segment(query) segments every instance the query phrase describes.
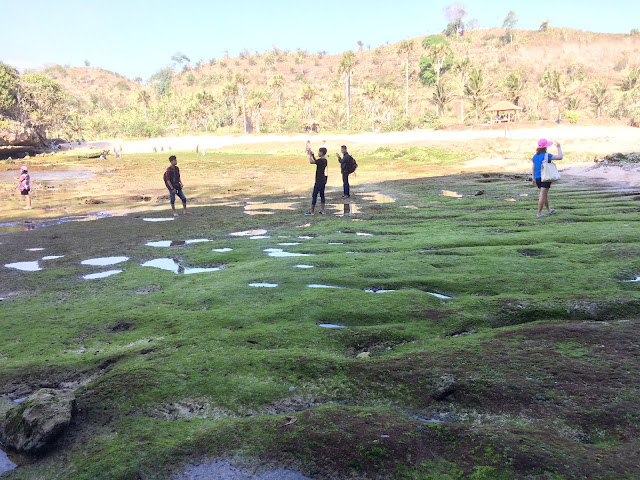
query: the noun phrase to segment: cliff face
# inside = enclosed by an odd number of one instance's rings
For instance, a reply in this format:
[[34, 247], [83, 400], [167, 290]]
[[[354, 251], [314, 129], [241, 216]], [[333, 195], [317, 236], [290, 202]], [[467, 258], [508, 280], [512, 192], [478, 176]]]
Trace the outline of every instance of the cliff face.
[[45, 145], [45, 139], [46, 137], [44, 131], [38, 128], [30, 127], [20, 122], [4, 119], [0, 121], [0, 146], [27, 146], [40, 147]]

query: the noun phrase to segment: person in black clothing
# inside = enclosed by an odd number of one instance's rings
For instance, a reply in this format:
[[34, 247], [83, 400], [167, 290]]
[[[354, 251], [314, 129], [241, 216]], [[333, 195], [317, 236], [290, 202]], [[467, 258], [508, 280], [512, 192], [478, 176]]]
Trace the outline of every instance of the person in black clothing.
[[175, 207], [175, 201], [176, 195], [181, 199], [183, 206], [183, 212], [186, 216], [191, 213], [187, 210], [187, 200], [182, 190], [183, 186], [181, 181], [179, 168], [177, 166], [177, 157], [173, 155], [169, 157], [170, 165], [164, 175], [165, 184], [170, 193], [170, 202], [174, 217], [178, 216]]
[[327, 148], [319, 148], [319, 158], [316, 158], [313, 152], [309, 152], [309, 163], [317, 165], [316, 166], [315, 182], [312, 197], [312, 202], [311, 209], [305, 215], [315, 215], [315, 208], [317, 201], [317, 196], [320, 195], [321, 203], [320, 215], [325, 213], [325, 188], [328, 178], [325, 174], [325, 171], [327, 167], [327, 161], [326, 156], [327, 152]]
[[350, 193], [349, 176], [353, 169], [353, 158], [349, 154], [345, 145], [341, 146], [342, 157], [336, 153], [336, 155], [341, 166], [341, 170], [343, 182], [343, 195], [341, 198], [345, 199], [350, 197]]

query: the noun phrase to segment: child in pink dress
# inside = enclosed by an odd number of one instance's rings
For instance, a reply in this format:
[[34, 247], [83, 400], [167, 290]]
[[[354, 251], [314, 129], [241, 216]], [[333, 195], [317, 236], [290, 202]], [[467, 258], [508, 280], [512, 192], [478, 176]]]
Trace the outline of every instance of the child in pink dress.
[[31, 209], [30, 184], [30, 176], [28, 172], [28, 167], [23, 165], [21, 168], [21, 175], [15, 179], [19, 182], [18, 188], [20, 191], [22, 196], [24, 196], [26, 201], [26, 205], [23, 209]]

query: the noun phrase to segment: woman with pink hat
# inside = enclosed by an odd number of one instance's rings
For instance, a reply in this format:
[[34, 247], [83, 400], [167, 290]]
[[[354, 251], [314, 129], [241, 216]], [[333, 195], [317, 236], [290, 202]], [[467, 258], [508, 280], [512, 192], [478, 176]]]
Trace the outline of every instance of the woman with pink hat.
[[20, 167], [21, 171], [21, 175], [15, 179], [18, 181], [18, 188], [23, 196], [24, 196], [26, 201], [26, 205], [23, 209], [32, 209], [31, 203], [30, 190], [30, 176], [28, 172], [28, 167], [24, 165]]
[[555, 144], [559, 153], [555, 155], [547, 153], [547, 148], [555, 143], [544, 139], [539, 139], [538, 146], [536, 152], [532, 159], [533, 165], [532, 174], [532, 184], [540, 189], [538, 204], [537, 218], [547, 217], [547, 214], [543, 214], [542, 211], [543, 207], [547, 209], [548, 215], [554, 214], [557, 210], [549, 208], [548, 193], [551, 186], [551, 182], [542, 182], [542, 164], [546, 161], [563, 159], [563, 155], [560, 144], [556, 141]]

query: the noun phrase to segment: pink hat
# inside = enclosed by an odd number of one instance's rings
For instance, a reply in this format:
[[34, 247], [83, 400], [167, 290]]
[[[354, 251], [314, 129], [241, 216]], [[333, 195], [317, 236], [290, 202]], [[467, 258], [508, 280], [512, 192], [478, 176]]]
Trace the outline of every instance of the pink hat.
[[553, 143], [553, 142], [543, 138], [544, 139], [540, 139], [538, 143], [538, 148], [546, 148], [554, 144]]
[[24, 165], [20, 167], [22, 171], [28, 171], [28, 167]]

